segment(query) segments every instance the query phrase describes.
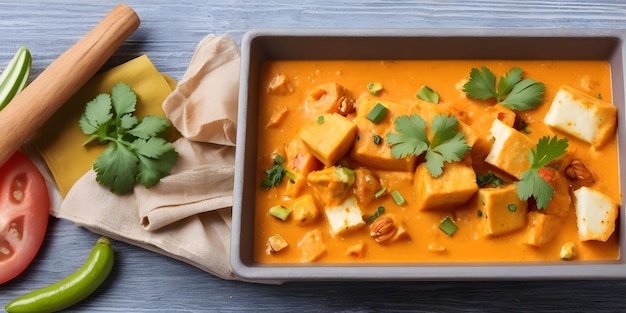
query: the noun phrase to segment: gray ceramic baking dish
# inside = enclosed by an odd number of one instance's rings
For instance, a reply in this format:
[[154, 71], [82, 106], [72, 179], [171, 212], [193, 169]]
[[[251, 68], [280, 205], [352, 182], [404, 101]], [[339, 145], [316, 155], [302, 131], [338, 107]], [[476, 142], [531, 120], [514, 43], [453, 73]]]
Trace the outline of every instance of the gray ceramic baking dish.
[[[241, 69], [238, 122], [231, 247], [231, 266], [236, 275], [247, 280], [280, 282], [303, 280], [472, 280], [509, 279], [513, 280], [540, 279], [613, 279], [626, 277], [626, 263], [622, 254], [626, 244], [626, 215], [621, 207], [617, 223], [621, 257], [616, 261], [593, 262], [588, 261], [513, 263], [439, 263], [347, 264], [306, 264], [272, 265], [256, 263], [253, 257], [254, 214], [256, 182], [255, 177], [259, 171], [255, 168], [257, 153], [257, 109], [259, 101], [259, 74], [262, 62], [269, 60], [390, 59], [540, 59], [609, 60], [611, 68], [613, 100], [618, 109], [619, 156], [626, 155], [626, 124], [620, 121], [625, 115], [624, 42], [625, 31], [605, 29], [368, 29], [352, 30], [300, 29], [259, 29], [246, 32], [241, 44]], [[624, 185], [626, 167], [620, 166], [620, 184]], [[426, 45], [430, 49], [419, 49]]]

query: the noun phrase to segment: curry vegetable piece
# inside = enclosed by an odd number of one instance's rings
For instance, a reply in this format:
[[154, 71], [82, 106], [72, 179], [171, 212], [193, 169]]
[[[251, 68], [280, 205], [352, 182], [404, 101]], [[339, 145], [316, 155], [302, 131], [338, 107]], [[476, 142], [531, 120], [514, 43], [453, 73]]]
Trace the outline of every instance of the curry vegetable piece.
[[116, 194], [124, 194], [132, 191], [135, 184], [140, 183], [148, 188], [158, 183], [161, 178], [167, 175], [177, 161], [179, 156], [173, 145], [163, 138], [164, 131], [170, 126], [169, 121], [165, 117], [150, 115], [139, 119], [133, 115], [135, 111], [137, 98], [135, 93], [130, 86], [120, 82], [113, 87], [110, 95], [105, 93], [97, 95], [94, 99], [87, 103], [84, 114], [80, 117], [79, 125], [83, 133], [91, 136], [84, 142], [84, 146], [97, 139], [101, 143], [108, 143], [107, 147], [94, 162], [93, 167], [97, 175], [96, 180], [102, 185], [107, 187]]
[[522, 70], [516, 67], [512, 68], [502, 77], [498, 81], [496, 90], [496, 78], [492, 71], [484, 65], [481, 69], [472, 68], [470, 72], [470, 78], [468, 82], [464, 84], [463, 91], [471, 98], [482, 100], [486, 100], [494, 98], [499, 103], [513, 110], [530, 110], [536, 108], [542, 101], [542, 97], [545, 90], [545, 85], [530, 78], [522, 79]]
[[458, 121], [454, 115], [447, 116], [443, 114], [435, 116], [432, 122], [433, 137], [432, 140], [428, 140], [426, 130], [426, 123], [420, 115], [413, 114], [409, 116], [405, 115], [395, 119], [395, 129], [398, 133], [389, 133], [387, 136], [387, 141], [391, 146], [391, 153], [394, 158], [400, 159], [411, 155], [418, 156], [425, 152], [426, 166], [431, 175], [436, 178], [440, 176], [443, 172], [444, 162], [457, 162], [461, 160], [470, 149], [463, 134], [457, 131], [458, 125]]
[[417, 94], [416, 97], [422, 100], [431, 102], [436, 104], [439, 103], [440, 98], [439, 94], [428, 86], [424, 85], [420, 89]]
[[530, 151], [528, 157], [531, 167], [527, 170], [521, 173], [517, 191], [518, 195], [521, 200], [527, 200], [532, 196], [536, 201], [538, 210], [545, 209], [554, 195], [554, 191], [551, 185], [540, 176], [540, 171], [551, 162], [565, 154], [568, 146], [568, 138], [559, 139], [555, 136], [551, 138], [547, 136], [540, 138], [535, 148]]

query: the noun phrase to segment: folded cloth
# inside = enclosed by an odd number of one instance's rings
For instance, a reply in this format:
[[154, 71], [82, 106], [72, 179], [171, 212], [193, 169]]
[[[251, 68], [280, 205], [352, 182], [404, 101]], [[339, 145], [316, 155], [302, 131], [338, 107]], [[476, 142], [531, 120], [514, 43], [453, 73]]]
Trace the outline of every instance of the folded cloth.
[[[81, 133], [77, 120], [58, 112], [33, 141], [61, 188], [69, 188], [55, 216], [69, 220], [94, 232], [178, 259], [224, 279], [236, 279], [229, 264], [235, 127], [239, 68], [239, 49], [232, 37], [208, 35], [198, 45], [186, 73], [174, 90], [170, 88], [164, 97], [161, 91], [168, 85], [168, 79], [159, 73], [147, 57], [143, 56], [94, 77], [63, 109], [80, 116], [86, 102], [102, 92], [108, 92], [115, 83], [123, 80], [134, 89], [138, 96], [138, 115], [159, 110], [169, 118], [182, 136], [173, 143], [181, 157], [170, 173], [150, 189], [137, 185], [132, 194], [118, 196], [96, 182], [92, 164], [102, 150], [81, 146], [86, 137]], [[43, 142], [51, 138], [59, 138], [53, 142]], [[152, 91], [160, 94], [152, 97]]]

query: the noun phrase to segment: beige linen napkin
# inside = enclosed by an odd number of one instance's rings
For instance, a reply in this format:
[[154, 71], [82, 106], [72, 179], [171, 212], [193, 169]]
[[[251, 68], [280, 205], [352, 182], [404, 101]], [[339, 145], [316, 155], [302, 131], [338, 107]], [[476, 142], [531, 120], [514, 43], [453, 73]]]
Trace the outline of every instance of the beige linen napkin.
[[181, 260], [224, 279], [235, 279], [229, 263], [232, 194], [234, 165], [234, 147], [239, 69], [239, 49], [235, 41], [227, 35], [218, 36], [208, 35], [198, 45], [187, 71], [178, 85], [162, 104], [166, 115], [183, 136], [173, 143], [181, 158], [169, 175], [149, 190], [137, 185], [132, 194], [121, 196], [115, 195], [95, 181], [95, 171], [90, 170], [73, 185], [63, 200], [57, 216], [74, 222], [95, 232]]

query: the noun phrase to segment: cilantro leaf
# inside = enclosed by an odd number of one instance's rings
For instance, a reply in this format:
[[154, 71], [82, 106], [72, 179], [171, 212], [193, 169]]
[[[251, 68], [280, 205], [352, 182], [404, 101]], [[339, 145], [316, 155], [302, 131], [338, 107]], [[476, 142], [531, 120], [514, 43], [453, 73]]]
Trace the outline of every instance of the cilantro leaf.
[[500, 102], [500, 103], [513, 110], [527, 110], [536, 108], [540, 104], [542, 103], [542, 96], [545, 91], [545, 84], [537, 82], [531, 79], [524, 79], [513, 87], [513, 88], [506, 98]]
[[554, 191], [551, 185], [543, 179], [539, 173], [540, 170], [556, 159], [565, 154], [568, 146], [568, 138], [559, 139], [555, 136], [551, 138], [547, 136], [540, 138], [535, 148], [531, 149], [528, 156], [531, 167], [523, 172], [520, 177], [520, 181], [518, 182], [517, 191], [519, 199], [524, 201], [532, 197], [536, 200], [537, 208], [541, 210], [546, 208], [554, 195]]
[[140, 183], [149, 188], [158, 182], [162, 177], [166, 176], [176, 163], [179, 157], [172, 144], [162, 137], [170, 122], [164, 117], [149, 116], [139, 119], [133, 115], [137, 102], [137, 96], [130, 86], [123, 83], [118, 83], [112, 88], [111, 95], [105, 94], [98, 95], [91, 101], [87, 103], [85, 110], [79, 121], [80, 129], [87, 135], [91, 135], [85, 145], [96, 139], [103, 143], [108, 143], [107, 147], [94, 163], [93, 167], [96, 174], [96, 180], [116, 194], [124, 194], [132, 191], [136, 183]]
[[261, 183], [261, 188], [264, 190], [268, 190], [273, 187], [279, 185], [282, 181], [283, 176], [287, 174], [288, 171], [281, 165], [284, 161], [283, 157], [279, 155], [275, 155], [272, 167], [269, 169], [265, 170], [266, 176]]
[[112, 102], [116, 115], [120, 117], [126, 114], [133, 113], [135, 112], [137, 99], [135, 94], [131, 87], [126, 84], [122, 83], [118, 83], [112, 88], [111, 95]]
[[176, 163], [179, 155], [173, 148], [173, 145], [172, 148], [161, 153], [158, 159], [146, 157], [145, 155], [138, 155], [139, 163], [139, 168], [136, 179], [140, 183], [148, 189], [160, 181], [160, 179], [168, 174]]
[[477, 183], [479, 187], [484, 187], [488, 185], [499, 186], [503, 184], [504, 184], [504, 180], [501, 178], [497, 176], [492, 172], [488, 172], [488, 173], [484, 175], [480, 173], [476, 173]]
[[425, 129], [427, 125], [426, 124], [422, 117], [416, 114], [410, 116], [403, 115], [395, 119], [395, 130], [399, 133], [391, 133], [387, 134], [387, 142], [392, 145], [391, 148], [391, 153], [393, 157], [398, 159], [413, 155], [418, 156], [428, 149], [429, 143]]
[[106, 94], [100, 94], [94, 99], [88, 102], [86, 106], [85, 113], [79, 118], [79, 125], [83, 133], [89, 135], [94, 134], [103, 130], [106, 131], [107, 123], [114, 117], [110, 112], [112, 107], [110, 95]]
[[499, 103], [513, 110], [518, 110], [518, 111], [535, 109], [538, 105], [542, 103], [542, 98], [545, 91], [545, 85], [528, 78], [522, 80], [522, 69], [514, 67], [502, 77], [498, 81], [496, 91], [496, 79], [494, 73], [484, 66], [479, 70], [473, 67], [470, 71], [470, 80], [464, 84], [463, 90], [468, 97], [480, 100], [496, 99]]
[[431, 102], [436, 104], [439, 103], [440, 95], [435, 91], [429, 87], [425, 85], [421, 87], [416, 96], [418, 98], [425, 101]]
[[116, 142], [111, 142], [100, 156], [95, 160], [93, 167], [97, 175], [96, 180], [101, 184], [105, 186], [109, 186], [111, 191], [117, 194], [124, 194], [132, 191], [135, 184], [135, 177], [138, 171], [137, 169], [138, 157], [129, 149], [124, 144], [120, 144]]
[[501, 78], [498, 83], [498, 92], [497, 99], [499, 100], [508, 95], [517, 83], [519, 83], [522, 79], [522, 71], [520, 68], [514, 67]]
[[433, 137], [432, 142], [428, 140], [426, 132], [426, 123], [420, 115], [413, 114], [410, 116], [400, 116], [394, 121], [396, 125], [395, 130], [399, 133], [389, 133], [387, 136], [387, 141], [391, 146], [391, 153], [393, 157], [397, 159], [412, 155], [418, 156], [425, 152], [426, 167], [431, 175], [436, 178], [440, 176], [443, 172], [444, 162], [456, 162], [461, 160], [470, 149], [463, 134], [457, 131], [458, 125], [458, 121], [454, 115], [447, 116], [443, 114], [435, 116], [431, 124], [433, 132]]
[[476, 99], [483, 100], [487, 100], [491, 98], [497, 98], [498, 94], [495, 89], [496, 78], [494, 74], [484, 65], [481, 70], [474, 68], [470, 69], [470, 78], [468, 82], [464, 84], [463, 91], [469, 96]]

